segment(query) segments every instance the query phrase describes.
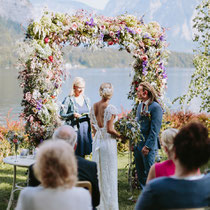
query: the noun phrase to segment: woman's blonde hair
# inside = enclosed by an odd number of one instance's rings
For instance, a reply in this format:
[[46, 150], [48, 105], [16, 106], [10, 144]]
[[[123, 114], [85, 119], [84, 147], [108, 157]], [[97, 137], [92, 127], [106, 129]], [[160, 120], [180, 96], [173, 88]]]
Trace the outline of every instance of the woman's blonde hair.
[[74, 87], [77, 86], [78, 87], [85, 86], [85, 80], [81, 77], [75, 77], [73, 81], [72, 88], [70, 94], [70, 96], [74, 96]]
[[77, 179], [77, 165], [75, 157], [73, 148], [67, 143], [63, 140], [49, 140], [42, 143], [38, 151], [36, 159], [36, 162], [34, 166], [34, 170], [35, 174], [40, 181], [43, 186], [47, 188], [55, 188], [59, 187], [70, 188], [74, 186], [75, 186]]
[[99, 89], [99, 92], [100, 96], [106, 99], [111, 99], [111, 98], [113, 94], [113, 87], [111, 83], [102, 83]]
[[174, 139], [177, 133], [178, 133], [178, 129], [172, 128], [167, 128], [169, 129], [164, 130], [161, 135], [161, 142], [163, 146], [164, 146], [169, 150], [167, 151], [171, 151], [173, 148], [174, 142], [173, 144], [174, 140]]

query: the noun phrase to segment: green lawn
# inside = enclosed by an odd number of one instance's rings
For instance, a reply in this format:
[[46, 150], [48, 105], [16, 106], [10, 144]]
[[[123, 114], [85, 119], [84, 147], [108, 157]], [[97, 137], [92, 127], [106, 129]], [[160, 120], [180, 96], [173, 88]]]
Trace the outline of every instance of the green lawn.
[[[130, 198], [132, 194], [129, 190], [127, 171], [126, 165], [128, 164], [128, 153], [124, 153], [123, 155], [121, 154], [118, 155], [118, 190], [119, 202], [120, 210], [130, 210], [134, 209], [135, 203], [134, 201], [137, 200], [138, 196], [140, 192], [139, 190], [135, 190], [134, 193], [133, 201], [128, 200], [128, 198]], [[0, 210], [5, 210], [7, 206], [9, 198], [12, 185], [13, 173], [13, 166], [8, 165], [6, 164], [0, 163]], [[17, 182], [22, 182], [26, 180], [26, 168], [17, 167]], [[210, 168], [210, 160], [206, 165], [201, 168], [202, 173], [206, 168]], [[15, 201], [13, 205], [13, 207], [15, 207], [17, 198], [18, 196], [18, 192], [16, 192], [15, 195]]]
[[[126, 153], [118, 156], [118, 172], [119, 186], [118, 184], [119, 190], [119, 200], [120, 210], [129, 210], [134, 209], [135, 203], [132, 201], [128, 200], [128, 199], [132, 194], [129, 190], [128, 180], [127, 175], [127, 168], [125, 168], [128, 163], [128, 154]], [[5, 210], [7, 207], [8, 201], [9, 199], [12, 186], [13, 172], [13, 166], [11, 166], [7, 164], [0, 163], [0, 210]], [[17, 182], [22, 182], [26, 180], [26, 168], [17, 167]], [[136, 190], [134, 192], [134, 196], [133, 200], [137, 200], [139, 192], [140, 191]], [[15, 199], [16, 201], [19, 193], [19, 192], [15, 192]], [[14, 202], [13, 207], [15, 207], [16, 202]]]

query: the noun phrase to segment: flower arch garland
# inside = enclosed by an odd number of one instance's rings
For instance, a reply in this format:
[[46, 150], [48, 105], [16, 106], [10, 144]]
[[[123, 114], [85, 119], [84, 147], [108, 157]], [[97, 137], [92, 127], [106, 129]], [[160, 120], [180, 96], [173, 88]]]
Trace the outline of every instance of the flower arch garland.
[[161, 96], [163, 95], [167, 80], [165, 69], [168, 53], [166, 49], [167, 45], [165, 39], [165, 30], [156, 22], [152, 22], [145, 24], [142, 19], [127, 14], [116, 17], [108, 17], [92, 15], [82, 10], [73, 15], [53, 13], [45, 12], [41, 19], [37, 22], [32, 22], [28, 27], [25, 39], [21, 46], [22, 54], [22, 59], [20, 55], [20, 61], [22, 65], [19, 76], [24, 95], [21, 104], [24, 108], [22, 115], [26, 121], [26, 132], [29, 134], [31, 143], [36, 144], [43, 140], [49, 138], [52, 134], [59, 121], [58, 110], [57, 97], [60, 91], [65, 75], [62, 69], [63, 58], [61, 49], [66, 45], [78, 46], [82, 44], [86, 47], [90, 47], [94, 46], [102, 48], [105, 46], [115, 45], [119, 45], [120, 49], [124, 49], [133, 56], [135, 60], [133, 64], [134, 73], [135, 71], [128, 98], [132, 100], [136, 100], [136, 90], [140, 81], [148, 81], [152, 83]]

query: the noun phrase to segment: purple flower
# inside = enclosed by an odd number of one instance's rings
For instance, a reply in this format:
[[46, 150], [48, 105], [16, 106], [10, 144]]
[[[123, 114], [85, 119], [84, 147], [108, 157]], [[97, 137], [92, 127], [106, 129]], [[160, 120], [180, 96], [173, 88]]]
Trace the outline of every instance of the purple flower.
[[159, 37], [160, 41], [164, 41], [165, 39], [163, 35], [162, 35]]
[[116, 34], [116, 35], [119, 39], [121, 31], [119, 29]]
[[165, 69], [163, 73], [162, 72], [163, 79], [167, 78], [167, 73], [166, 75]]
[[143, 67], [142, 73], [144, 76], [147, 75], [147, 68], [145, 67]]
[[125, 29], [126, 29], [128, 33], [135, 34], [136, 32], [132, 30], [126, 26], [125, 25]]
[[159, 65], [159, 66], [161, 69], [165, 71], [165, 68], [161, 62]]
[[40, 98], [37, 102], [36, 110], [37, 108], [37, 110], [41, 110], [41, 109], [43, 105], [42, 104], [42, 100]]
[[93, 18], [91, 18], [89, 22], [87, 21], [86, 20], [86, 24], [90, 26], [91, 28], [95, 26], [95, 24]]
[[144, 19], [143, 21], [144, 14], [140, 19], [141, 24], [145, 25], [144, 24]]
[[102, 32], [100, 35], [100, 40], [103, 40], [104, 36], [104, 34]]
[[143, 61], [142, 64], [143, 67], [146, 67], [148, 63], [148, 61]]
[[56, 85], [54, 85], [56, 89], [60, 86], [56, 83], [54, 84]]
[[145, 34], [143, 37], [143, 38], [152, 39], [149, 35], [148, 37], [148, 34]]

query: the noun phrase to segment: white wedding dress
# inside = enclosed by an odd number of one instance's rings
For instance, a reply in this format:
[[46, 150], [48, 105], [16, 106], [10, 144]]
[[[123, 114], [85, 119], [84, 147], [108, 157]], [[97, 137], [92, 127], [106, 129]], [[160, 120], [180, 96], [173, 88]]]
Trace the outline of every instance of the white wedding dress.
[[[97, 209], [100, 210], [119, 210], [118, 203], [118, 197], [117, 174], [117, 145], [116, 141], [107, 131], [107, 121], [111, 120], [112, 115], [117, 115], [117, 109], [112, 105], [108, 105], [104, 111], [104, 127], [102, 128], [99, 127], [95, 116], [94, 110], [92, 107], [90, 114], [91, 122], [94, 127], [96, 131], [93, 142], [92, 147], [92, 160], [97, 163], [98, 173], [100, 192], [100, 203]], [[115, 119], [114, 123], [116, 121], [116, 117]]]

